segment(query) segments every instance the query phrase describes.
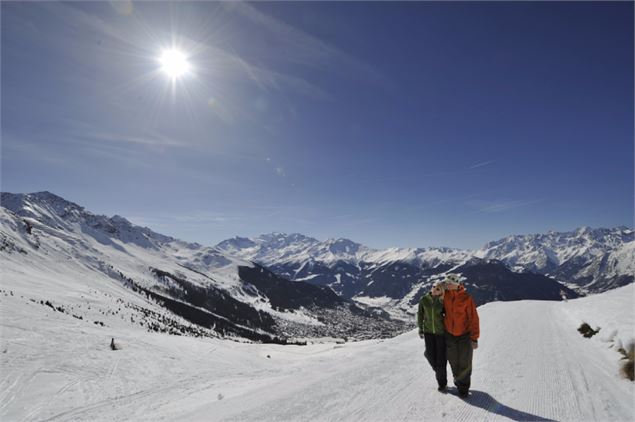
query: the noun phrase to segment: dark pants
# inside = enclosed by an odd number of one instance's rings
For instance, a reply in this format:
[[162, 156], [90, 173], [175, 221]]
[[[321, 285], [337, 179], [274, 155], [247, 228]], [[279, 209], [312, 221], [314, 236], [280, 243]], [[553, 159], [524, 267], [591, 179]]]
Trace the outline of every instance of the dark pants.
[[447, 353], [447, 358], [450, 364], [454, 378], [454, 383], [459, 391], [465, 393], [469, 391], [471, 380], [473, 350], [469, 333], [457, 337], [450, 334], [446, 333]]
[[436, 335], [428, 333], [424, 333], [425, 349], [425, 356], [435, 372], [436, 378], [439, 386], [443, 386], [447, 385], [447, 373], [446, 366], [447, 368], [446, 347], [446, 340], [444, 335]]

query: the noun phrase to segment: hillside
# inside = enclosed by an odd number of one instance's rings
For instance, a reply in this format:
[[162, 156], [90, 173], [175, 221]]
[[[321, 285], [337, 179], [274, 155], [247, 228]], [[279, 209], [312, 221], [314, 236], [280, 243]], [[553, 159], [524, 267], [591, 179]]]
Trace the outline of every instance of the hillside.
[[[619, 356], [614, 345], [599, 338], [585, 339], [575, 330], [586, 317], [612, 325], [616, 338], [632, 341], [634, 325], [632, 308], [634, 291], [632, 285], [598, 295], [566, 302], [524, 301], [490, 303], [479, 307], [481, 322], [480, 348], [475, 352], [472, 394], [465, 402], [453, 394], [438, 394], [433, 374], [423, 357], [423, 343], [413, 331], [388, 340], [371, 340], [353, 343], [294, 346], [237, 343], [219, 339], [182, 337], [146, 332], [138, 327], [122, 324], [114, 314], [103, 315], [104, 327], [57, 312], [48, 307], [21, 301], [20, 295], [1, 292], [0, 299], [2, 338], [0, 416], [1, 420], [106, 420], [345, 420], [349, 421], [428, 420], [494, 420], [631, 421], [635, 415], [634, 384], [619, 377]], [[108, 346], [113, 336], [122, 349], [112, 352]]]
[[[12, 289], [26, 300], [48, 301], [83, 318], [99, 321], [101, 314], [118, 311], [121, 319], [131, 324], [142, 324], [146, 329], [170, 332], [176, 334], [215, 335], [269, 342], [296, 341], [300, 338], [333, 337], [354, 339], [388, 337], [404, 331], [404, 322], [390, 320], [384, 313], [364, 310], [334, 293], [329, 288], [301, 282], [291, 282], [252, 262], [231, 256], [214, 248], [186, 242], [134, 225], [121, 216], [108, 217], [94, 214], [80, 206], [48, 192], [31, 194], [2, 194], [0, 212], [0, 255], [2, 259], [3, 287]], [[100, 305], [89, 306], [94, 301]]]

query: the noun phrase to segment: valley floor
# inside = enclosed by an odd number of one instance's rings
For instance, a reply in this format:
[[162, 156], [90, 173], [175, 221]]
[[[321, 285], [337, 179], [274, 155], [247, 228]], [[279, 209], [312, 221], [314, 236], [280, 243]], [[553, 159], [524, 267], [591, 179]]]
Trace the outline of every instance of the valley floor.
[[[0, 357], [0, 421], [172, 420], [358, 420], [362, 421], [437, 420], [460, 421], [487, 420], [630, 421], [635, 419], [635, 384], [619, 377], [619, 354], [597, 339], [584, 339], [576, 330], [586, 310], [597, 312], [601, 305], [586, 307], [601, 297], [575, 300], [568, 303], [528, 301], [486, 304], [480, 308], [482, 338], [475, 354], [471, 396], [466, 400], [437, 392], [434, 376], [423, 357], [423, 343], [413, 331], [389, 340], [376, 340], [338, 345], [333, 343], [304, 346], [287, 346], [248, 344], [216, 339], [200, 339], [145, 332], [138, 329], [100, 327], [36, 305], [27, 305], [14, 296], [0, 296], [2, 311]], [[623, 320], [619, 330], [633, 330], [633, 285], [607, 293], [612, 307], [619, 306]], [[112, 352], [108, 346], [114, 336], [123, 349]]]

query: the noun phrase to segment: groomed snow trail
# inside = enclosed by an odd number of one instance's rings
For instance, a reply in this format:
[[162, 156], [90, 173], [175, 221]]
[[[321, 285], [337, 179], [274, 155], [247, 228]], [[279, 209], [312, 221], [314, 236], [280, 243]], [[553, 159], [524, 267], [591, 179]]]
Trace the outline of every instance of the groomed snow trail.
[[[480, 348], [475, 352], [472, 396], [465, 401], [453, 394], [438, 394], [432, 371], [422, 359], [423, 342], [413, 333], [360, 350], [347, 356], [338, 356], [337, 363], [331, 361], [323, 370], [281, 381], [251, 394], [240, 406], [226, 402], [215, 410], [220, 419], [237, 420], [265, 418], [292, 420], [299, 416], [329, 420], [446, 420], [461, 421], [484, 420], [634, 420], [633, 386], [618, 378], [615, 363], [606, 359], [604, 353], [576, 332], [576, 322], [565, 313], [561, 304], [550, 302], [517, 302], [492, 304], [481, 308], [483, 335]], [[192, 410], [191, 416], [201, 415], [200, 410]]]
[[[453, 394], [437, 393], [433, 372], [423, 358], [423, 343], [413, 331], [393, 339], [336, 345], [286, 346], [243, 344], [221, 340], [188, 338], [146, 333], [137, 329], [100, 327], [51, 312], [39, 305], [26, 306], [15, 297], [2, 297], [2, 343], [0, 385], [0, 421], [168, 420], [209, 421], [261, 420], [398, 421], [445, 420], [449, 421], [502, 420], [628, 421], [635, 419], [634, 384], [618, 377], [619, 355], [602, 344], [582, 337], [576, 330], [580, 321], [569, 313], [567, 303], [527, 301], [488, 304], [479, 308], [482, 337], [475, 355], [471, 397], [465, 401]], [[124, 346], [122, 350], [111, 352], [107, 346], [112, 335]]]

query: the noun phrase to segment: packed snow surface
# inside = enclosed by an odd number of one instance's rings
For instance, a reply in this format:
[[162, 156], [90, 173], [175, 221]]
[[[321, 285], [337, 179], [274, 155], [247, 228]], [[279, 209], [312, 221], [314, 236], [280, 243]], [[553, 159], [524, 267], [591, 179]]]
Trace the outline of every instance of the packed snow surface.
[[[302, 346], [284, 346], [242, 343], [212, 338], [181, 337], [147, 332], [110, 314], [100, 315], [105, 326], [78, 319], [26, 299], [48, 298], [50, 292], [41, 289], [41, 280], [31, 280], [26, 273], [24, 278], [13, 277], [11, 285], [3, 281], [0, 303], [1, 314], [0, 375], [0, 420], [6, 421], [221, 420], [304, 420], [403, 421], [441, 420], [462, 421], [487, 420], [629, 421], [635, 419], [634, 383], [619, 377], [619, 356], [611, 342], [584, 338], [576, 331], [581, 319], [617, 330], [614, 337], [631, 341], [633, 333], [633, 285], [595, 296], [564, 302], [519, 301], [489, 303], [479, 308], [481, 320], [480, 348], [475, 351], [471, 396], [464, 401], [453, 393], [437, 393], [433, 373], [423, 356], [424, 346], [414, 330], [392, 339], [340, 344], [331, 343]], [[95, 310], [109, 299], [87, 290], [61, 293], [66, 297], [88, 298]], [[113, 336], [122, 350], [110, 351], [109, 344]], [[123, 289], [108, 292], [113, 296], [129, 294]]]

